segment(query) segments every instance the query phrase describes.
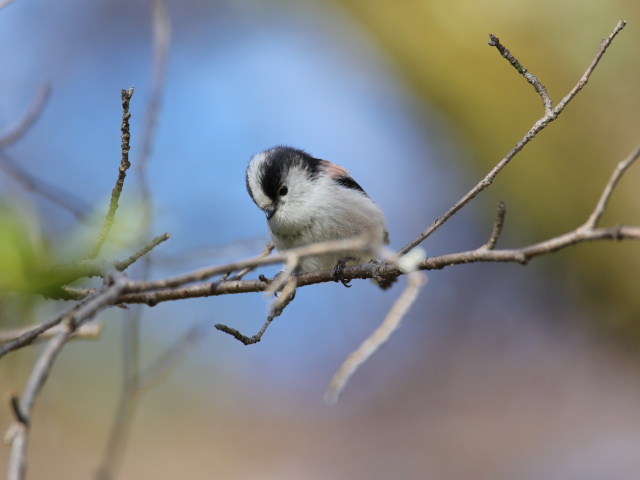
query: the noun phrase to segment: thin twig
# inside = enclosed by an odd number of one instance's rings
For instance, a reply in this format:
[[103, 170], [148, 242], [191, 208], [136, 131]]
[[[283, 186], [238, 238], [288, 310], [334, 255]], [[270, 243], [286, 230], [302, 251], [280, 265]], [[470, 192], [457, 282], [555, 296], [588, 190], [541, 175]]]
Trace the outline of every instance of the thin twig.
[[162, 95], [168, 51], [171, 39], [171, 25], [165, 1], [161, 0], [151, 0], [151, 16], [153, 59], [150, 92], [145, 115], [145, 126], [142, 137], [141, 150], [137, 167], [143, 198], [150, 199], [150, 194], [147, 176], [148, 164], [150, 159]]
[[627, 22], [620, 20], [610, 35], [602, 41], [601, 45], [595, 57], [579, 81], [569, 93], [558, 105], [538, 120], [525, 135], [499, 163], [477, 184], [440, 217], [433, 221], [431, 225], [398, 251], [394, 260], [413, 249], [427, 238], [474, 198], [491, 184], [497, 175], [510, 161], [518, 153], [542, 130], [551, 122], [556, 119], [566, 106], [584, 86], [611, 42], [624, 27]]
[[40, 335], [57, 325], [61, 323], [64, 319], [69, 318], [75, 314], [83, 305], [92, 301], [98, 296], [101, 295], [101, 290], [95, 290], [77, 303], [46, 322], [28, 331], [11, 341], [0, 346], [0, 358], [1, 358], [8, 353], [30, 344]]
[[[289, 256], [286, 261], [283, 270], [270, 282], [268, 287], [265, 292], [268, 295], [275, 294], [291, 282], [292, 276], [297, 270], [301, 258], [297, 256]], [[295, 284], [293, 288], [295, 289]]]
[[118, 171], [118, 175], [115, 186], [112, 191], [109, 208], [102, 228], [95, 243], [90, 251], [85, 258], [89, 259], [93, 259], [97, 257], [112, 228], [115, 219], [115, 215], [119, 205], [119, 199], [123, 188], [127, 170], [131, 165], [129, 161], [130, 141], [130, 131], [129, 120], [131, 116], [129, 109], [130, 101], [135, 89], [132, 87], [127, 90], [121, 89], [122, 111], [123, 109], [121, 129], [121, 162]]
[[237, 330], [224, 324], [216, 324], [215, 328], [234, 337], [245, 345], [249, 345], [258, 343], [274, 319], [281, 315], [286, 307], [294, 300], [297, 286], [297, 277], [293, 276], [289, 276], [285, 285], [280, 294], [270, 306], [269, 309], [270, 312], [265, 322], [259, 332], [253, 336], [249, 337], [241, 333]]
[[273, 319], [281, 315], [286, 307], [295, 299], [297, 284], [297, 277], [293, 276], [290, 276], [279, 294], [269, 307], [269, 316]]
[[113, 270], [124, 271], [154, 248], [169, 238], [169, 234], [164, 234], [155, 238], [132, 255], [126, 259], [121, 261], [111, 261], [92, 259], [82, 259], [71, 262], [67, 264], [57, 265], [50, 269], [43, 277], [52, 279], [44, 292], [42, 287], [38, 289], [34, 289], [34, 293], [40, 293], [44, 295], [48, 298], [70, 300], [78, 300], [82, 298], [92, 291], [91, 289], [78, 289], [68, 286], [68, 284], [81, 278], [104, 277]]
[[405, 289], [396, 301], [382, 323], [360, 346], [357, 350], [350, 354], [336, 373], [330, 383], [324, 397], [325, 402], [332, 405], [336, 403], [340, 394], [355, 371], [383, 345], [400, 326], [401, 322], [417, 298], [419, 293], [427, 278], [423, 272], [412, 272], [407, 275], [407, 284]]
[[579, 81], [572, 89], [559, 103], [555, 108], [556, 115], [560, 113], [566, 106], [587, 83], [591, 75], [615, 37], [623, 30], [627, 23], [625, 20], [619, 20], [616, 26], [610, 35], [606, 38], [602, 40], [599, 50]]
[[39, 117], [42, 112], [51, 91], [51, 86], [49, 83], [45, 83], [37, 91], [29, 107], [22, 118], [18, 121], [16, 125], [0, 138], [0, 148], [3, 148], [14, 143], [22, 137], [26, 133]]
[[31, 174], [16, 162], [9, 157], [5, 152], [0, 152], [0, 167], [6, 174], [10, 176], [25, 189], [43, 197], [58, 206], [66, 210], [79, 220], [84, 220], [87, 216], [89, 208], [82, 200], [64, 191], [59, 188], [44, 181]]
[[203, 322], [192, 327], [171, 346], [144, 372], [138, 376], [137, 388], [141, 393], [150, 389], [157, 384], [168, 375], [171, 370], [176, 367], [186, 354], [190, 350], [208, 334], [211, 328], [211, 322]]
[[545, 113], [550, 113], [553, 106], [550, 98], [544, 85], [533, 75], [513, 56], [509, 50], [500, 43], [499, 38], [489, 33], [490, 40], [488, 44], [497, 48], [500, 53], [534, 88], [541, 98], [543, 102]]
[[274, 317], [269, 316], [261, 328], [258, 333], [250, 337], [246, 336], [235, 329], [231, 327], [227, 326], [223, 324], [216, 324], [215, 327], [218, 330], [228, 334], [232, 336], [245, 345], [251, 345], [259, 342], [274, 318]]
[[169, 239], [171, 237], [167, 232], [154, 238], [147, 244], [125, 260], [121, 261], [114, 262], [114, 266], [117, 270], [122, 271], [126, 270], [126, 269], [161, 243]]
[[615, 188], [625, 172], [640, 156], [640, 145], [638, 145], [634, 151], [630, 153], [628, 157], [618, 163], [607, 184], [594, 210], [583, 226], [585, 228], [594, 229], [597, 225], [605, 211], [609, 200]]
[[96, 474], [96, 480], [107, 480], [113, 478], [120, 467], [127, 442], [131, 425], [131, 421], [139, 398], [138, 392], [139, 346], [139, 321], [141, 313], [141, 308], [136, 308], [127, 311], [123, 318], [124, 322], [122, 333], [123, 345], [123, 358], [122, 367], [123, 371], [122, 382], [122, 391], [119, 398], [116, 413], [112, 424], [102, 460]]
[[[95, 323], [82, 325], [75, 333], [73, 338], [90, 339], [97, 339], [99, 338], [104, 327], [104, 322]], [[17, 329], [7, 330], [0, 330], [0, 344], [5, 344], [15, 340], [23, 335], [31, 332], [41, 326], [31, 326]], [[48, 339], [58, 334], [62, 328], [60, 325], [56, 325], [38, 335], [34, 340], [41, 341]]]
[[496, 212], [496, 216], [494, 221], [492, 233], [488, 241], [482, 248], [493, 250], [502, 231], [504, 224], [505, 217], [506, 213], [506, 206], [501, 200], [497, 206]]
[[[258, 266], [251, 266], [243, 269], [238, 272], [234, 275], [230, 277], [224, 279], [224, 280], [228, 279], [233, 280], [240, 280], [246, 275], [255, 269]], [[263, 258], [268, 257], [272, 253], [275, 248], [274, 242], [268, 242], [264, 249], [256, 258]]]

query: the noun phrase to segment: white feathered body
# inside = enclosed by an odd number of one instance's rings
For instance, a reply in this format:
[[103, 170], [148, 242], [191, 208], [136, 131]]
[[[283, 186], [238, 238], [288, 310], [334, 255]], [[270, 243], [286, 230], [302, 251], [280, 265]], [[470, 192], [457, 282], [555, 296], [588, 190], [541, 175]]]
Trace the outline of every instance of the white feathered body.
[[[381, 246], [388, 243], [388, 236], [382, 211], [352, 178], [346, 169], [330, 162], [309, 157], [304, 152], [286, 147], [275, 147], [253, 157], [247, 171], [247, 189], [258, 206], [267, 212], [269, 230], [276, 248], [281, 251], [320, 242], [365, 236]], [[304, 258], [299, 265], [299, 272], [333, 269], [340, 259], [347, 257], [356, 258], [345, 265], [355, 265], [373, 260], [372, 256], [359, 251], [343, 251]], [[286, 195], [275, 195], [283, 185], [287, 187]], [[278, 177], [271, 186], [267, 180], [273, 177]], [[276, 165], [275, 157], [281, 162]]]
[[[318, 180], [327, 184], [323, 189], [313, 189], [306, 193], [308, 197], [304, 204], [304, 208], [298, 208], [292, 213], [281, 207], [268, 222], [269, 230], [276, 248], [281, 251], [314, 243], [360, 236], [371, 238], [374, 244], [384, 245], [386, 236], [384, 216], [379, 207], [368, 197], [359, 190], [348, 189], [332, 183], [327, 176]], [[347, 266], [368, 262], [373, 258], [360, 251], [342, 251], [304, 258], [300, 265], [300, 272], [333, 269], [341, 258], [352, 257], [357, 260], [347, 262]], [[314, 199], [314, 191], [328, 191], [330, 195], [323, 195], [322, 203]]]

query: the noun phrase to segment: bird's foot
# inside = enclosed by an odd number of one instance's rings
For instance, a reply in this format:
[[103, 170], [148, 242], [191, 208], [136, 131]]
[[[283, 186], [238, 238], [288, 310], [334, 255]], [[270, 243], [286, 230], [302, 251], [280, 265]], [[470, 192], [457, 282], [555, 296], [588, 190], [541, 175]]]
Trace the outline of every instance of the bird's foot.
[[349, 285], [350, 280], [346, 280], [343, 275], [343, 271], [346, 265], [346, 262], [351, 261], [355, 261], [358, 259], [354, 257], [344, 257], [339, 259], [333, 271], [333, 275], [335, 282], [340, 282], [346, 287], [350, 289], [351, 285]]

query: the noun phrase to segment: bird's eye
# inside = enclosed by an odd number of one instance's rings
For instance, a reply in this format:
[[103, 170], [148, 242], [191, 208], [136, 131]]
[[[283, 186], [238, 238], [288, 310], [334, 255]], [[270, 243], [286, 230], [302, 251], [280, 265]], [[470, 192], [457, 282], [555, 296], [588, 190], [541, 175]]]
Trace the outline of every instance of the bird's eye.
[[278, 190], [278, 195], [281, 196], [285, 196], [288, 192], [288, 188], [285, 186], [281, 186]]

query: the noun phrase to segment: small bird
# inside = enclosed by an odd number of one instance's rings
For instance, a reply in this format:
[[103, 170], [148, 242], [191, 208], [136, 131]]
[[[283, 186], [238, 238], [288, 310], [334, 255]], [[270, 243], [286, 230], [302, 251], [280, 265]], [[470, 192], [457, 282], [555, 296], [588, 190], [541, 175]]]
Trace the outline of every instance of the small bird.
[[[389, 243], [385, 219], [381, 210], [343, 167], [325, 160], [315, 158], [302, 150], [286, 146], [276, 146], [252, 156], [246, 172], [246, 186], [249, 194], [257, 206], [266, 213], [270, 233], [275, 246], [280, 251], [324, 241], [337, 240], [366, 235], [381, 246]], [[358, 251], [344, 251], [302, 258], [299, 267], [300, 273], [339, 268], [333, 271], [339, 273], [344, 265], [355, 265], [374, 260], [369, 253]]]

